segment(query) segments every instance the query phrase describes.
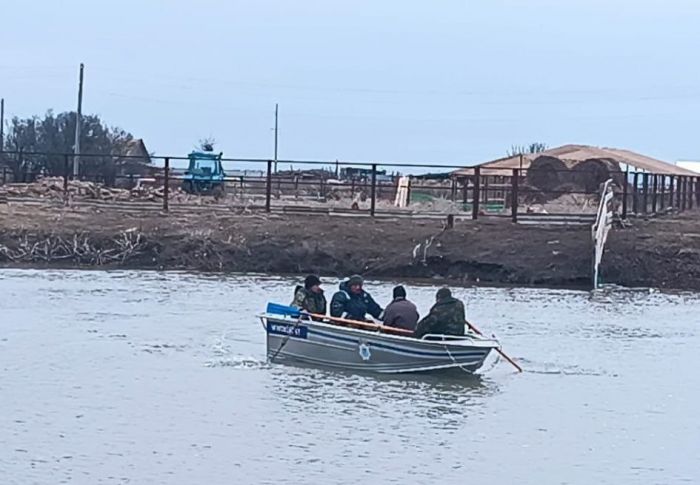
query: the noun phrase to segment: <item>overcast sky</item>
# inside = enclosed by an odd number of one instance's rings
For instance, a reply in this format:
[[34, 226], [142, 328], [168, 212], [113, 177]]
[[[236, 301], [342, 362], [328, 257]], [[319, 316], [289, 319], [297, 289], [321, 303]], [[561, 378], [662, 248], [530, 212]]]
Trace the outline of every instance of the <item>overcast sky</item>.
[[202, 137], [213, 136], [226, 157], [272, 157], [275, 102], [280, 104], [280, 158], [301, 159], [422, 162], [452, 164], [476, 163], [503, 156], [511, 145], [540, 141], [552, 146], [574, 143], [627, 148], [667, 160], [700, 158], [700, 3], [696, 0], [614, 0], [348, 1], [122, 0], [115, 2], [64, 0], [2, 1], [0, 7], [0, 95], [6, 99], [6, 117], [76, 109], [78, 63], [86, 64], [84, 109], [143, 138], [150, 150], [162, 154], [184, 154]]

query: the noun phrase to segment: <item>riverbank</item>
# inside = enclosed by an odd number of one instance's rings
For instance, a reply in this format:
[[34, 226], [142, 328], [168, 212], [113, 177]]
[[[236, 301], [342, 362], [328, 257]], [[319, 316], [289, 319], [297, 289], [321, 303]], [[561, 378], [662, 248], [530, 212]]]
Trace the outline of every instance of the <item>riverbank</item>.
[[[467, 283], [534, 285], [554, 287], [590, 286], [591, 270], [590, 227], [539, 227], [516, 225], [507, 220], [458, 221], [453, 229], [445, 230], [441, 220], [383, 219], [253, 214], [183, 213], [165, 215], [152, 211], [129, 211], [113, 208], [43, 206], [11, 204], [0, 206], [0, 265], [16, 267], [114, 268], [275, 273], [317, 273], [338, 276], [359, 272], [369, 277], [446, 279]], [[604, 282], [632, 286], [700, 290], [700, 225], [697, 214], [689, 213], [680, 218], [633, 222], [632, 227], [612, 230], [603, 264], [602, 275]]]

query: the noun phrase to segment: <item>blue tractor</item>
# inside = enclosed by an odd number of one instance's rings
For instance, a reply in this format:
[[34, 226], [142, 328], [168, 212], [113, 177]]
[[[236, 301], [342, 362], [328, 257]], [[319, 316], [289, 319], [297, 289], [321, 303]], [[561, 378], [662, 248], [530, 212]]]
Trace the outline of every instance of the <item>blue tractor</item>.
[[189, 161], [189, 165], [183, 178], [182, 188], [187, 193], [207, 195], [222, 196], [225, 192], [225, 175], [221, 162], [223, 153], [215, 154], [209, 151], [193, 151], [188, 155]]

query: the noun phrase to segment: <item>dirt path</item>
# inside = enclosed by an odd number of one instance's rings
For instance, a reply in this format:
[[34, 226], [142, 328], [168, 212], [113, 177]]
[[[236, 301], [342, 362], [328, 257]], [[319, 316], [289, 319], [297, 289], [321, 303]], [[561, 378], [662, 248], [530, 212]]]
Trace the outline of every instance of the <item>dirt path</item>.
[[[197, 214], [160, 215], [156, 213], [80, 207], [65, 209], [59, 205], [34, 206], [13, 204], [0, 206], [0, 264], [15, 266], [90, 267], [111, 267], [239, 272], [294, 273], [314, 272], [339, 276], [356, 273], [377, 277], [445, 278], [456, 281], [551, 286], [590, 286], [591, 245], [589, 228], [549, 228], [515, 225], [506, 220], [459, 221], [451, 230], [443, 230], [442, 220], [392, 220], [319, 216], [243, 215]], [[692, 214], [680, 219], [638, 222], [629, 228], [613, 230], [603, 264], [602, 279], [611, 283], [671, 288], [700, 289], [700, 214]]]

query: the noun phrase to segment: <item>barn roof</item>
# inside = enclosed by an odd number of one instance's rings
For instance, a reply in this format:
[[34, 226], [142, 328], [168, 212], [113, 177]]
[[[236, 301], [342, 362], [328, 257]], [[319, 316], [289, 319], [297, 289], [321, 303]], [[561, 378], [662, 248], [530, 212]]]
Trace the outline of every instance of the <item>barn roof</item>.
[[129, 162], [151, 164], [151, 158], [149, 153], [145, 146], [143, 139], [133, 139], [126, 143], [124, 152], [122, 155], [123, 158], [119, 158], [116, 163], [129, 163]]
[[[518, 155], [510, 156], [479, 164], [482, 175], [510, 175], [507, 169], [523, 168], [527, 169], [536, 158], [543, 155], [555, 157], [565, 162], [575, 163], [589, 159], [606, 159], [630, 166], [630, 170], [648, 171], [652, 173], [673, 175], [698, 176], [695, 172], [654, 158], [624, 149], [594, 147], [594, 146], [569, 144], [532, 154], [528, 154]], [[468, 167], [454, 171], [451, 175], [472, 175], [475, 167]]]

